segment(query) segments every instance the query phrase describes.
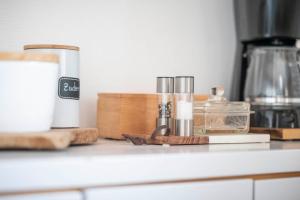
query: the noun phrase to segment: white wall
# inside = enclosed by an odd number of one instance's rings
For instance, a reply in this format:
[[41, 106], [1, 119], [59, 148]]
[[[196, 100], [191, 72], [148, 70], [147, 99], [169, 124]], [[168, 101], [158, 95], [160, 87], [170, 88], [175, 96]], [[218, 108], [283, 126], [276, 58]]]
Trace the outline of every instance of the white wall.
[[76, 45], [81, 47], [81, 123], [82, 127], [95, 126], [97, 92], [155, 92], [155, 76], [195, 75], [195, 93], [206, 93], [210, 87], [222, 83], [229, 94], [229, 92], [234, 60], [235, 40], [232, 1], [228, 0], [56, 0], [0, 0], [0, 51], [21, 51], [24, 44], [33, 43], [52, 43]]

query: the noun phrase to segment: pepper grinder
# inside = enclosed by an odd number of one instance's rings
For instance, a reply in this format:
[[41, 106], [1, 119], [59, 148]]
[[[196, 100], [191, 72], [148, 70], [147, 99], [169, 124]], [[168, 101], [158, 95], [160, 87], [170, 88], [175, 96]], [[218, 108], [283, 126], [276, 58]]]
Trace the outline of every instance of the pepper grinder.
[[192, 76], [176, 76], [175, 79], [175, 94], [176, 108], [175, 135], [180, 136], [192, 136], [193, 134], [193, 104], [194, 82], [194, 77]]
[[[173, 104], [174, 84], [174, 78], [172, 77], [157, 77], [157, 88], [156, 92], [158, 93], [158, 114], [156, 120], [156, 127], [159, 127], [163, 125], [167, 125], [170, 130], [171, 134], [173, 131]], [[166, 128], [160, 131], [160, 135], [165, 135], [167, 132]]]

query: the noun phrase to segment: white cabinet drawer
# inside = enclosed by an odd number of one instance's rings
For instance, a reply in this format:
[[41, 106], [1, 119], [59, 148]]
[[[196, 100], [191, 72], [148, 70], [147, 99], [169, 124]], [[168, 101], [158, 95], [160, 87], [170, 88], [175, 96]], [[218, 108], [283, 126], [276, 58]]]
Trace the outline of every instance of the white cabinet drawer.
[[255, 187], [254, 191], [255, 195], [255, 200], [281, 200], [285, 199], [290, 200], [299, 200], [300, 198], [300, 177], [297, 177], [293, 178], [282, 178], [278, 179], [260, 180], [255, 181], [254, 187]]
[[0, 196], [0, 200], [83, 200], [83, 196], [81, 192], [73, 191], [69, 191], [71, 192], [57, 192], [41, 193], [23, 194], [18, 195], [14, 195]]
[[200, 200], [198, 199], [213, 200], [227, 199], [234, 200], [252, 200], [252, 189], [253, 184], [252, 180], [245, 179], [243, 180], [219, 181], [198, 182], [186, 183], [162, 184], [156, 184], [137, 186], [130, 186], [107, 188], [100, 188], [88, 189], [84, 192], [87, 200], [120, 200], [124, 199], [137, 200], [164, 200], [168, 199], [177, 200]]

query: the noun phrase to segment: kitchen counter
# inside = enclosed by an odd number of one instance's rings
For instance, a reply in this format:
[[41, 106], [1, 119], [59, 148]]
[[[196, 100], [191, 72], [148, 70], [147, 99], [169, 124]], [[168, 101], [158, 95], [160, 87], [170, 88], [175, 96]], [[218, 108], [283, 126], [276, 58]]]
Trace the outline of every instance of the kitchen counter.
[[154, 145], [148, 146], [135, 146], [130, 143], [123, 141], [117, 141], [100, 139], [95, 145], [87, 146], [77, 146], [61, 151], [0, 151], [0, 193], [26, 191], [68, 189], [117, 186], [190, 180], [213, 179], [225, 177], [245, 176], [278, 173], [300, 172], [300, 142], [287, 142], [273, 141], [269, 143], [245, 144], [232, 144], [169, 146]]

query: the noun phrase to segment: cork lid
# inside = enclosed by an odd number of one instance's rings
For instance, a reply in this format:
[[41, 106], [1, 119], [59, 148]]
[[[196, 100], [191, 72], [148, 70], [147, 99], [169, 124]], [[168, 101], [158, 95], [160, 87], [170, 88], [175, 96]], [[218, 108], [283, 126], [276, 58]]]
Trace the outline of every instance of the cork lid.
[[53, 54], [46, 54], [28, 53], [8, 52], [0, 52], [0, 61], [35, 61], [46, 62], [50, 62], [59, 63], [59, 59], [57, 55]]
[[79, 51], [80, 49], [79, 47], [75, 46], [66, 45], [50, 44], [30, 44], [28, 45], [24, 45], [24, 50], [31, 49], [63, 49], [72, 50]]

